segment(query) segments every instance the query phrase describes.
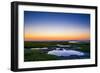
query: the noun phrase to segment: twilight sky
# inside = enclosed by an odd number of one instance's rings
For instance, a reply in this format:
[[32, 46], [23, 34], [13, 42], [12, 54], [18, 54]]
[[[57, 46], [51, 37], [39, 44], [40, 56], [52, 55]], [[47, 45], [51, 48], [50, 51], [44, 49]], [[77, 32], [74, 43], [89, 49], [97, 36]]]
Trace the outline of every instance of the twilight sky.
[[24, 37], [25, 41], [42, 41], [57, 40], [89, 40], [90, 38], [90, 15], [88, 14], [81, 14], [77, 13], [79, 14], [73, 13], [60, 13], [48, 12], [44, 12], [24, 11]]

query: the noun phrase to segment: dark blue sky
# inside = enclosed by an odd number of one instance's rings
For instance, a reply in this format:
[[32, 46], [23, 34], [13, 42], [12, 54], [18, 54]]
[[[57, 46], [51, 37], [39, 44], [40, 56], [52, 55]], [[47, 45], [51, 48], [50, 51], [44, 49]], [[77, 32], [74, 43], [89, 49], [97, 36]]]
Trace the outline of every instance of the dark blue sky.
[[57, 23], [61, 24], [60, 23], [62, 24], [63, 22], [66, 27], [66, 25], [79, 26], [77, 25], [81, 26], [88, 27], [90, 26], [90, 15], [88, 14], [82, 14], [68, 13], [55, 13], [51, 12], [53, 13], [49, 12], [38, 12], [28, 11], [24, 11], [24, 17], [25, 25], [38, 25], [39, 24], [40, 25], [42, 23], [46, 24], [49, 23], [56, 23], [58, 25]]

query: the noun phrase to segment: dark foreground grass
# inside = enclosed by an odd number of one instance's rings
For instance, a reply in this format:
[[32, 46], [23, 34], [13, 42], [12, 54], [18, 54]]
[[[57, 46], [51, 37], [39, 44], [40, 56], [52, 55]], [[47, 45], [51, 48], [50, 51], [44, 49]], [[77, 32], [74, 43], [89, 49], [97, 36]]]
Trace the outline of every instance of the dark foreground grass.
[[44, 53], [39, 50], [29, 50], [31, 51], [27, 50], [29, 51], [25, 50], [24, 51], [24, 61], [43, 61], [47, 60], [45, 61], [50, 60], [58, 60], [57, 57], [58, 56], [51, 55]]

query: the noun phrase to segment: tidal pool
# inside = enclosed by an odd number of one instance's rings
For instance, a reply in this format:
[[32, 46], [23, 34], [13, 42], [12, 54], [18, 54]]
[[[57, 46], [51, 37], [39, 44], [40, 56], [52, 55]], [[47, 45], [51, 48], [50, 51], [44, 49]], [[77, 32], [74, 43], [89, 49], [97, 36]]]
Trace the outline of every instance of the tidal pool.
[[49, 51], [48, 52], [47, 54], [59, 56], [73, 56], [71, 55], [80, 56], [84, 56], [86, 54], [84, 52], [73, 50], [71, 50], [67, 49], [69, 50], [63, 49], [57, 48], [57, 49]]

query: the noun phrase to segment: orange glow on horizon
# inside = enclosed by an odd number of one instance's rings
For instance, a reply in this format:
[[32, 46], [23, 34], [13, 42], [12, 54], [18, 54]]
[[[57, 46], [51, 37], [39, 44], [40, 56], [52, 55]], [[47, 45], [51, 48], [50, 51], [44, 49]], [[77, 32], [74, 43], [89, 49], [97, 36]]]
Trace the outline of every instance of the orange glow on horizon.
[[35, 34], [36, 35], [29, 34], [25, 34], [24, 37], [25, 41], [42, 41], [47, 40], [45, 41], [54, 40], [89, 40], [90, 36], [91, 35], [85, 33], [83, 34], [78, 34], [74, 35], [76, 34], [72, 35], [50, 35], [52, 36], [48, 35], [37, 35]]

